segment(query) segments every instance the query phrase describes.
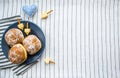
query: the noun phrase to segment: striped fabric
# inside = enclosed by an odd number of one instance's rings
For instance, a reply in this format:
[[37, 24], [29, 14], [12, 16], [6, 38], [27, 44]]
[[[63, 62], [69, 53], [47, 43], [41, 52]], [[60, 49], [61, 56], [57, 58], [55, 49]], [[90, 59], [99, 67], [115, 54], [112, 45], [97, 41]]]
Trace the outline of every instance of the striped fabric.
[[[0, 0], [0, 18], [2, 18], [17, 15], [21, 15], [22, 19], [31, 21], [38, 25], [41, 28], [45, 35], [46, 39], [46, 47], [45, 51], [41, 57], [40, 58], [38, 63], [31, 67], [32, 68], [22, 75], [16, 76], [8, 69], [4, 70], [0, 70], [0, 78], [120, 78], [120, 0]], [[31, 5], [33, 4], [37, 5], [38, 9], [36, 13], [33, 18], [28, 19], [22, 10], [22, 6], [27, 5]], [[53, 11], [46, 20], [41, 20], [40, 16], [43, 11], [50, 10], [48, 9], [53, 9]], [[55, 64], [50, 64], [46, 65], [44, 62], [45, 57], [49, 57], [52, 59], [57, 63]]]
[[[17, 75], [23, 74], [26, 70], [32, 66], [34, 64], [26, 65], [19, 65], [19, 66], [15, 64], [13, 64], [10, 62], [9, 61], [4, 55], [1, 48], [1, 43], [0, 45], [0, 69], [2, 69], [11, 68], [12, 66], [13, 73], [15, 73]], [[17, 21], [17, 19], [20, 19], [21, 21], [21, 17], [19, 15], [15, 16], [6, 18], [0, 19], [0, 42], [2, 37], [2, 36], [6, 28], [7, 28], [13, 23]]]

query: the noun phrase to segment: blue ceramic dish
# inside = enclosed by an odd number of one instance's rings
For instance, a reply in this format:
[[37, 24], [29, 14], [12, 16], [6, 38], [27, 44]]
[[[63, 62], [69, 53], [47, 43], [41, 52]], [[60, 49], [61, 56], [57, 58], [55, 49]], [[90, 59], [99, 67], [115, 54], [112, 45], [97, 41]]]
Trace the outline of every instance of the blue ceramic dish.
[[[38, 52], [34, 55], [28, 55], [28, 56], [27, 60], [22, 64], [30, 64], [36, 61], [37, 61], [38, 57], [39, 59], [40, 57], [43, 53], [45, 48], [46, 40], [44, 34], [40, 28], [35, 24], [29, 21], [22, 21], [20, 22], [24, 24], [25, 27], [27, 22], [29, 23], [29, 27], [31, 30], [30, 34], [36, 35], [40, 40], [42, 44], [42, 48], [38, 51], [40, 52]], [[4, 33], [2, 39], [2, 51], [3, 51], [5, 56], [6, 56], [7, 59], [8, 57], [8, 53], [10, 48], [7, 44], [4, 38], [5, 34], [9, 29], [13, 28], [17, 28], [18, 22], [15, 22], [15, 23], [9, 26]], [[25, 37], [26, 37], [26, 34], [22, 31]]]

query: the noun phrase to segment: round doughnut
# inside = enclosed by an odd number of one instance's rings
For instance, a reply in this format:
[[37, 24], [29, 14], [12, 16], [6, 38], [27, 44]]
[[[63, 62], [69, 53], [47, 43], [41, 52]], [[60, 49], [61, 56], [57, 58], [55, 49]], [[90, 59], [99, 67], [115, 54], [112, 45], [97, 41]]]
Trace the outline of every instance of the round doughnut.
[[23, 41], [23, 45], [27, 51], [29, 55], [33, 55], [38, 52], [41, 48], [42, 46], [41, 41], [37, 38], [38, 37], [34, 35], [30, 35], [26, 37]]
[[12, 46], [8, 53], [8, 57], [10, 61], [14, 64], [20, 64], [24, 62], [27, 58], [27, 53], [24, 47], [22, 46], [24, 45], [18, 44], [14, 44], [16, 45]]
[[5, 40], [10, 47], [11, 47], [16, 44], [18, 43], [22, 43], [23, 39], [24, 39], [24, 35], [23, 34], [20, 30], [16, 28], [11, 28], [13, 29], [8, 30], [5, 35]]

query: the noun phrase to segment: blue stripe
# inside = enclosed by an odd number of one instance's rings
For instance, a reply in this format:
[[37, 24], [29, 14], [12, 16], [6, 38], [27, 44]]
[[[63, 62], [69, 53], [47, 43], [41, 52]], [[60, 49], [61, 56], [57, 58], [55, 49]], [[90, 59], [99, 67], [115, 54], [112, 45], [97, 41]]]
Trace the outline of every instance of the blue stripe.
[[10, 26], [12, 24], [6, 24], [4, 25], [0, 25], [0, 27]]
[[[0, 31], [5, 30], [8, 28], [1, 28]], [[4, 32], [5, 31], [3, 31], [3, 32]]]
[[[2, 24], [10, 22], [17, 22], [17, 18], [15, 19], [9, 20], [0, 22], [0, 24]], [[21, 17], [20, 20], [22, 20]]]
[[8, 64], [4, 65], [6, 64], [0, 65], [0, 68], [7, 66], [14, 65], [12, 63], [10, 64]]
[[0, 19], [0, 21], [12, 19], [13, 18], [20, 17], [20, 15], [15, 15], [17, 16], [14, 16], [6, 18]]
[[5, 66], [0, 67], [0, 69], [4, 69], [9, 68], [14, 66], [16, 65], [10, 64]]
[[4, 60], [6, 61], [0, 61], [0, 63], [5, 63], [10, 61], [8, 60]]
[[4, 54], [0, 54], [0, 56], [4, 56]]

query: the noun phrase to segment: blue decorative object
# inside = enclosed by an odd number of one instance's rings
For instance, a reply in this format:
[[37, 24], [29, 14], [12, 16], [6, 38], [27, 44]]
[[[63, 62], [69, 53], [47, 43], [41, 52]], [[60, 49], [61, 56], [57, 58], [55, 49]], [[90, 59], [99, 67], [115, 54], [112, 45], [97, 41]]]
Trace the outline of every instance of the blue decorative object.
[[[44, 34], [40, 28], [35, 24], [29, 21], [21, 21], [21, 24], [22, 22], [25, 26], [27, 22], [29, 23], [29, 27], [31, 30], [30, 34], [33, 34], [37, 36], [40, 40], [42, 44], [42, 48], [34, 55], [28, 55], [28, 56], [27, 60], [22, 64], [30, 64], [37, 61], [37, 60], [43, 53], [45, 48], [46, 40]], [[15, 23], [9, 26], [4, 33], [2, 39], [2, 50], [4, 54], [6, 57], [7, 59], [8, 57], [8, 53], [10, 48], [7, 44], [4, 38], [5, 38], [5, 34], [9, 29], [13, 28], [17, 28], [18, 22], [15, 22]], [[25, 36], [27, 35], [23, 32], [25, 31], [22, 31], [24, 35]]]
[[33, 4], [34, 5], [29, 6], [25, 5], [22, 7], [23, 12], [27, 15], [29, 16], [27, 17], [31, 17], [36, 13], [37, 9], [37, 6]]

